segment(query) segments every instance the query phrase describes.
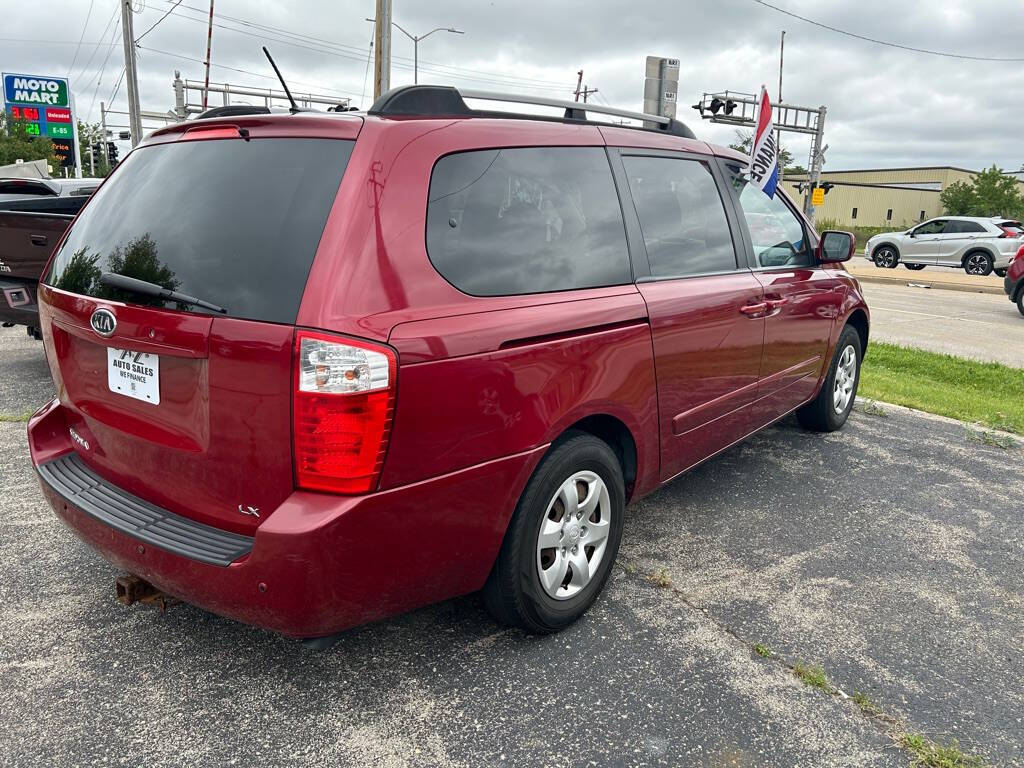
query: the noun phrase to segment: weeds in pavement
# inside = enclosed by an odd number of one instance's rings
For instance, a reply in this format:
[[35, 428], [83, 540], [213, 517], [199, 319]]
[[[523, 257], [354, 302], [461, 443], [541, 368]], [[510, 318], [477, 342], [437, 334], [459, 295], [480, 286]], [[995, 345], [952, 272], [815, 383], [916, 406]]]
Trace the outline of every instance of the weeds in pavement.
[[648, 581], [657, 586], [663, 588], [668, 588], [672, 586], [672, 579], [668, 572], [665, 568], [661, 568], [647, 576]]
[[918, 733], [904, 733], [900, 738], [900, 745], [910, 752], [913, 756], [912, 768], [985, 768], [986, 764], [982, 758], [963, 753], [955, 740], [945, 746], [934, 743]]
[[756, 643], [753, 647], [754, 651], [760, 656], [766, 658], [770, 658], [774, 656], [774, 654], [768, 646], [764, 644], [760, 643]]
[[868, 415], [876, 416], [884, 418], [887, 418], [889, 414], [874, 400], [868, 400], [863, 404], [862, 412]]
[[14, 414], [0, 413], [0, 423], [8, 423], [27, 422], [34, 412], [32, 409], [19, 414]]
[[1006, 450], [1013, 448], [1017, 445], [1016, 441], [1011, 437], [982, 429], [978, 429], [966, 428], [965, 433], [966, 439], [970, 442], [977, 443], [1000, 448]]
[[805, 684], [829, 693], [834, 692], [834, 688], [829, 681], [822, 667], [819, 665], [812, 666], [798, 660], [793, 666], [793, 673]]
[[860, 709], [863, 713], [872, 717], [879, 717], [883, 715], [883, 711], [877, 703], [865, 694], [859, 691], [855, 691], [852, 697], [854, 702]]

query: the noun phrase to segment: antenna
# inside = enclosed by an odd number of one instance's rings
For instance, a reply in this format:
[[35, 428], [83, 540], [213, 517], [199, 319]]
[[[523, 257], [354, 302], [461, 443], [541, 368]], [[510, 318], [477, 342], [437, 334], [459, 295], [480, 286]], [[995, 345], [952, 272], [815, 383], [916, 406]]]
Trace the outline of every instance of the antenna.
[[301, 111], [291, 93], [281, 73], [266, 46], [263, 46], [262, 49], [270, 63], [282, 85], [287, 96], [291, 104], [290, 113], [294, 114]]

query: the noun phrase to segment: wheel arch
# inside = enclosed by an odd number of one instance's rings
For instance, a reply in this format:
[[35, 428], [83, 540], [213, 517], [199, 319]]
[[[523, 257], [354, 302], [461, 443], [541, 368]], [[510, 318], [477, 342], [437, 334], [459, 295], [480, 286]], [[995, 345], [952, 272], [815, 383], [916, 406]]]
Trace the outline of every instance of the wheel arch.
[[862, 359], [866, 354], [868, 346], [870, 324], [867, 314], [862, 308], [858, 307], [853, 310], [848, 316], [844, 324], [852, 326], [857, 332], [860, 338]]
[[630, 428], [621, 420], [615, 416], [605, 413], [595, 413], [578, 420], [564, 429], [552, 443], [551, 448], [555, 448], [575, 433], [583, 432], [591, 434], [609, 445], [619, 460], [623, 473], [627, 504], [636, 490], [638, 458], [636, 441]]
[[895, 242], [889, 241], [883, 241], [876, 244], [873, 248], [871, 254], [872, 258], [876, 255], [879, 250], [884, 247], [891, 247], [896, 253], [898, 258], [902, 258], [901, 250]]
[[988, 256], [994, 266], [997, 256], [993, 251], [987, 247], [979, 245], [975, 245], [965, 252], [961, 259], [961, 267], [965, 269], [967, 260], [972, 254], [980, 253]]

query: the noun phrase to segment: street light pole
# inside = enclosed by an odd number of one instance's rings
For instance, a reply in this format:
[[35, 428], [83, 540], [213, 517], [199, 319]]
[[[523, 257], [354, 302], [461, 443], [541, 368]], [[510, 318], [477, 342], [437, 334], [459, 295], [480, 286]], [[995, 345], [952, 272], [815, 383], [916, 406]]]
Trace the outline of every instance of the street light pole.
[[[398, 29], [414, 43], [414, 84], [418, 84], [418, 42], [436, 32], [442, 31], [457, 34], [465, 34], [464, 31], [452, 27], [444, 28], [438, 27], [422, 35], [416, 36], [411, 34], [392, 19], [391, 24]], [[371, 22], [376, 20], [367, 18], [366, 20]]]

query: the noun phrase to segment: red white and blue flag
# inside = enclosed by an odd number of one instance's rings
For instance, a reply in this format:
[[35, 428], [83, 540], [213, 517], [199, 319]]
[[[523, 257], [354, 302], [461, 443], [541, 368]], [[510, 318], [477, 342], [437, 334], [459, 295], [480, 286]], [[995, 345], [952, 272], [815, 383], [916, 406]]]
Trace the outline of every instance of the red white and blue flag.
[[766, 89], [762, 85], [756, 131], [752, 142], [749, 169], [752, 182], [762, 190], [769, 198], [773, 198], [777, 187], [779, 174], [778, 161], [779, 153], [772, 115], [772, 109]]

